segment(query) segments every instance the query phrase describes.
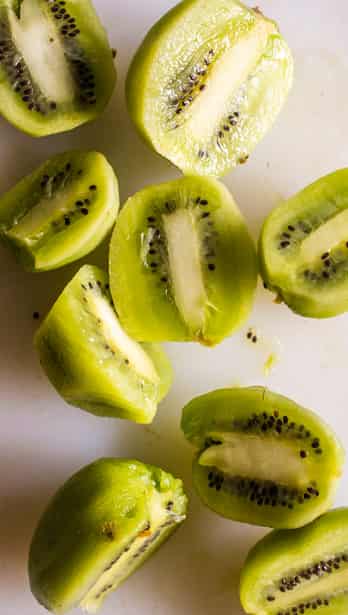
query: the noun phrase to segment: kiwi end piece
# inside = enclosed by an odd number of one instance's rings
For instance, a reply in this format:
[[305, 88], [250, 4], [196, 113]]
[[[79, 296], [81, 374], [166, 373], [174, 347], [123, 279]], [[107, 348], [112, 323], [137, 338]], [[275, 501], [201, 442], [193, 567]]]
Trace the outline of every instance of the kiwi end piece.
[[304, 614], [314, 611], [324, 615], [346, 615], [348, 607], [348, 508], [332, 510], [303, 528], [295, 530], [275, 530], [262, 539], [250, 552], [241, 573], [240, 592], [242, 606], [247, 614], [271, 615]]
[[35, 339], [42, 366], [54, 387], [67, 402], [97, 415], [123, 418], [142, 423], [150, 423], [155, 415], [158, 403], [167, 393], [172, 381], [172, 372], [170, 364], [163, 350], [159, 346], [136, 343], [122, 328], [113, 307], [110, 295], [107, 275], [98, 268], [85, 265], [75, 276], [62, 293], [38, 331]]
[[119, 207], [118, 181], [112, 168], [104, 156], [97, 152], [70, 151], [53, 157], [19, 182], [0, 198], [0, 237], [13, 251], [17, 259], [28, 271], [45, 271], [57, 268], [77, 260], [95, 249], [110, 231], [115, 223]]
[[286, 99], [293, 80], [293, 62], [290, 50], [281, 36], [275, 23], [254, 10], [232, 0], [192, 0], [179, 3], [152, 27], [135, 55], [127, 77], [127, 97], [130, 114], [139, 132], [157, 152], [171, 161], [186, 174], [221, 176], [240, 163], [244, 163], [274, 122]]
[[169, 341], [195, 341], [207, 345], [216, 345], [238, 328], [249, 314], [253, 301], [257, 277], [257, 265], [254, 246], [240, 212], [227, 188], [213, 178], [185, 177], [175, 181], [146, 188], [130, 198], [122, 209], [112, 237], [110, 249], [110, 280], [111, 290], [121, 323], [135, 339], [148, 342]]
[[348, 310], [347, 278], [348, 262], [348, 169], [341, 169], [318, 180], [293, 197], [283, 203], [270, 214], [264, 223], [259, 242], [259, 254], [261, 274], [267, 287], [278, 296], [295, 312], [307, 317], [318, 318], [326, 318], [338, 315]]
[[296, 528], [308, 523], [328, 510], [333, 500], [344, 463], [344, 450], [333, 432], [319, 417], [288, 399], [261, 387], [217, 390], [194, 399], [184, 408], [181, 426], [186, 437], [197, 450], [193, 464], [194, 485], [203, 502], [220, 515], [242, 522], [278, 528]]
[[29, 575], [32, 592], [40, 603], [53, 613], [62, 614], [78, 606], [90, 613], [96, 612], [106, 596], [114, 590], [160, 546], [185, 519], [187, 502], [181, 481], [158, 468], [133, 460], [104, 458], [86, 466], [66, 482], [52, 499], [43, 515], [33, 536], [29, 558]]

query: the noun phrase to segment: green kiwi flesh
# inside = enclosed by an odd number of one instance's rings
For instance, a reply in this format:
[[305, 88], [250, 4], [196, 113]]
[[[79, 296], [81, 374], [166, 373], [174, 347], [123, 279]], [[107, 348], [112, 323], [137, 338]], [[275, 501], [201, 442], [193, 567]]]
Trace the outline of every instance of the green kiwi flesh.
[[170, 364], [163, 350], [158, 345], [140, 344], [133, 340], [122, 328], [112, 305], [107, 275], [96, 267], [84, 265], [64, 290], [36, 334], [35, 342], [43, 369], [58, 392], [68, 403], [100, 416], [118, 417], [128, 419], [141, 423], [150, 423], [155, 415], [158, 404], [167, 393], [172, 381], [172, 372]]
[[271, 213], [264, 223], [259, 244], [261, 273], [267, 287], [274, 292], [295, 312], [307, 317], [324, 318], [335, 316], [348, 310], [348, 168], [339, 170], [318, 180], [293, 197], [283, 203]]
[[303, 528], [295, 530], [275, 530], [262, 539], [249, 553], [241, 574], [240, 592], [242, 605], [246, 613], [253, 615], [304, 615], [315, 611], [323, 615], [345, 615], [348, 611], [348, 508], [343, 508], [331, 511]]
[[113, 169], [102, 154], [95, 152], [84, 152], [72, 151], [57, 155], [44, 163], [0, 198], [0, 236], [14, 252], [17, 258], [27, 270], [42, 271], [58, 268], [82, 257], [94, 250], [110, 231], [114, 225], [119, 207], [118, 183]]
[[114, 590], [160, 546], [185, 519], [187, 504], [182, 482], [159, 468], [145, 464], [135, 460], [103, 458], [83, 468], [69, 479], [58, 491], [49, 503], [37, 526], [31, 544], [29, 558], [29, 573], [31, 589], [39, 603], [54, 613], [63, 614], [77, 606], [90, 613], [96, 613], [105, 598]]
[[112, 295], [122, 324], [132, 337], [141, 341], [196, 341], [209, 345], [217, 344], [239, 326], [247, 316], [252, 304], [257, 276], [257, 267], [254, 248], [243, 219], [230, 193], [221, 183], [211, 178], [186, 177], [168, 183], [149, 187], [132, 196], [122, 209], [112, 237], [110, 249], [110, 282]]
[[217, 390], [194, 399], [184, 408], [181, 425], [185, 436], [197, 449], [193, 464], [193, 477], [195, 487], [204, 504], [222, 516], [242, 522], [278, 528], [294, 528], [302, 526], [328, 510], [333, 499], [344, 461], [344, 452], [334, 433], [319, 417], [288, 399], [261, 387]]
[[127, 96], [129, 112], [139, 132], [158, 153], [167, 158], [186, 174], [222, 176], [231, 168], [245, 161], [272, 125], [286, 100], [293, 78], [293, 62], [291, 53], [274, 22], [264, 17], [259, 10], [250, 9], [235, 0], [185, 0], [168, 12], [149, 32], [134, 57], [127, 79]]
[[101, 24], [90, 0], [0, 0], [0, 112], [13, 124], [21, 130], [33, 136], [39, 137], [69, 130], [95, 118], [101, 113], [109, 100], [115, 86], [116, 76], [112, 54], [105, 31]]

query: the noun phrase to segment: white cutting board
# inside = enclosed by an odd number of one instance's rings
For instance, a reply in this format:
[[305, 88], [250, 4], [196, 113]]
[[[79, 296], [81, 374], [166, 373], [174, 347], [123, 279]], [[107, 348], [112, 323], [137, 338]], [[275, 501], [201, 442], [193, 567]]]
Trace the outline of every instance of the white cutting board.
[[[191, 491], [191, 451], [178, 428], [182, 406], [194, 396], [221, 386], [264, 384], [317, 411], [337, 430], [348, 449], [348, 315], [321, 322], [294, 316], [286, 307], [273, 304], [271, 295], [260, 289], [253, 314], [241, 332], [212, 350], [190, 344], [171, 344], [168, 349], [176, 370], [176, 381], [150, 429], [117, 420], [99, 419], [66, 405], [53, 390], [41, 371], [31, 342], [37, 323], [31, 316], [35, 309], [44, 315], [78, 265], [54, 273], [33, 275], [22, 272], [6, 249], [0, 250], [0, 615], [39, 615], [45, 613], [30, 594], [26, 572], [27, 551], [32, 531], [50, 496], [75, 470], [102, 455], [129, 456], [159, 465], [183, 478], [192, 501], [187, 522], [162, 550], [105, 602], [102, 615], [241, 615], [238, 597], [238, 575], [247, 551], [265, 530], [224, 520], [206, 510]], [[225, 180], [244, 213], [256, 239], [263, 219], [281, 198], [290, 196], [313, 180], [348, 163], [348, 4], [342, 0], [262, 0], [261, 9], [278, 22], [295, 55], [296, 77], [293, 93], [275, 126], [244, 167], [235, 170]], [[109, 32], [111, 46], [118, 48], [118, 86], [108, 110], [99, 121], [66, 134], [34, 141], [0, 119], [0, 193], [50, 155], [74, 147], [97, 149], [105, 153], [114, 165], [119, 178], [123, 200], [143, 186], [177, 177], [179, 173], [140, 142], [127, 116], [124, 98], [124, 78], [132, 55], [146, 31], [174, 2], [170, 0], [96, 0], [96, 7]], [[264, 362], [275, 349], [279, 359], [269, 377], [264, 376]], [[342, 482], [336, 503], [348, 505], [348, 472]], [[246, 340], [248, 325], [258, 328], [261, 342], [255, 346]], [[106, 262], [106, 250], [101, 249], [90, 261]]]

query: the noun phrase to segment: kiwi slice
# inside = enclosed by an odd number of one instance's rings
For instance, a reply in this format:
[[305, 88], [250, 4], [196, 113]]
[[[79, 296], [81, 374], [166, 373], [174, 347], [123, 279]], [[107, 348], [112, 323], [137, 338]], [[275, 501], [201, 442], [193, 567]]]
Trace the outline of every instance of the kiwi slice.
[[294, 311], [307, 317], [320, 318], [332, 317], [348, 310], [348, 168], [337, 171], [320, 179], [275, 209], [265, 221], [260, 238], [260, 249], [261, 273], [268, 288], [276, 293]]
[[242, 571], [240, 591], [242, 604], [247, 613], [253, 615], [306, 615], [315, 611], [323, 615], [345, 615], [348, 611], [348, 508], [343, 508], [331, 511], [304, 528], [293, 530], [275, 530], [262, 539], [250, 552]]
[[54, 387], [67, 402], [97, 415], [130, 419], [140, 423], [150, 423], [155, 415], [158, 403], [167, 393], [172, 381], [172, 372], [170, 364], [162, 349], [158, 345], [140, 344], [130, 338], [121, 326], [114, 310], [110, 294], [107, 275], [97, 267], [84, 265], [63, 291], [38, 331], [35, 340], [42, 366]]
[[114, 590], [160, 546], [185, 519], [187, 504], [182, 482], [161, 469], [135, 460], [103, 458], [83, 468], [69, 479], [59, 490], [50, 502], [39, 523], [32, 540], [29, 558], [29, 575], [32, 592], [40, 603], [53, 613], [62, 614], [77, 606], [90, 613], [96, 613], [105, 598]]
[[97, 247], [111, 229], [116, 219], [119, 206], [118, 183], [112, 168], [102, 154], [95, 152], [70, 151], [51, 158], [0, 198], [0, 236], [13, 250], [18, 259], [26, 269], [33, 271], [42, 271], [54, 269], [83, 257]]
[[98, 116], [109, 101], [115, 85], [116, 75], [112, 54], [105, 31], [100, 22], [91, 2], [86, 0], [0, 0], [0, 112], [13, 124], [26, 133], [38, 137], [72, 129]]
[[237, 164], [245, 162], [255, 147], [271, 126], [282, 108], [292, 84], [293, 64], [291, 53], [274, 22], [264, 17], [259, 10], [250, 9], [235, 0], [185, 0], [170, 11], [151, 29], [134, 57], [127, 79], [127, 96], [129, 112], [139, 132], [159, 154], [167, 158], [187, 174], [221, 176]]
[[262, 387], [221, 389], [193, 399], [183, 410], [182, 427], [185, 437], [198, 449], [193, 464], [194, 485], [203, 502], [210, 508], [224, 517], [247, 523], [279, 528], [296, 528], [309, 522], [327, 510], [331, 505], [344, 462], [344, 452], [334, 433], [320, 418], [283, 396], [273, 393]]
[[254, 248], [243, 219], [230, 193], [220, 182], [210, 178], [187, 177], [171, 182], [146, 188], [129, 199], [121, 212], [112, 237], [110, 253], [110, 277], [111, 291], [122, 324], [132, 336], [141, 341], [196, 341], [209, 345], [218, 343], [240, 325], [247, 316], [252, 304], [257, 275], [257, 267]]

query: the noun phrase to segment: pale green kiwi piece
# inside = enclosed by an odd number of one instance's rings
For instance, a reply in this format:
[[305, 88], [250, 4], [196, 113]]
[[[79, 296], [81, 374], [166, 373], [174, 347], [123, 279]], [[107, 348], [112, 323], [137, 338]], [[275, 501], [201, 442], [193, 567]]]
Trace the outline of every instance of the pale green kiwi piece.
[[257, 277], [257, 265], [254, 247], [241, 213], [226, 187], [215, 179], [193, 176], [158, 185], [147, 187], [130, 198], [122, 209], [112, 237], [110, 249], [110, 280], [111, 290], [121, 323], [132, 336], [141, 341], [195, 341], [208, 345], [217, 344], [239, 327], [249, 314], [253, 301]]
[[290, 307], [295, 312], [307, 317], [318, 318], [328, 318], [348, 311], [348, 168], [337, 171], [319, 179], [296, 195], [284, 202], [271, 213], [264, 223], [259, 244], [259, 249], [261, 272], [266, 286]]
[[250, 551], [241, 574], [240, 592], [241, 600], [245, 612], [251, 615], [307, 615], [314, 612], [320, 615], [345, 615], [348, 611], [348, 508], [341, 508], [329, 512], [305, 527], [297, 530], [276, 530], [267, 535]]
[[105, 31], [90, 0], [0, 0], [0, 113], [19, 129], [35, 137], [39, 137], [70, 130], [95, 118], [104, 110], [114, 90], [116, 75], [112, 54]]
[[29, 271], [45, 271], [55, 269], [72, 262], [88, 254], [98, 246], [112, 229], [118, 213], [119, 205], [118, 181], [112, 168], [104, 156], [97, 152], [70, 151], [55, 156], [44, 163], [29, 175], [24, 178], [0, 198], [0, 237], [13, 251], [18, 261]]
[[153, 26], [138, 49], [130, 68], [127, 80], [127, 96], [129, 112], [137, 129], [151, 147], [178, 167], [186, 174], [221, 176], [237, 165], [245, 162], [275, 121], [286, 100], [293, 81], [293, 62], [291, 53], [276, 24], [262, 15], [260, 10], [249, 8], [236, 0], [184, 0], [172, 9]]
[[31, 590], [39, 603], [54, 613], [63, 614], [78, 606], [88, 613], [96, 613], [106, 597], [122, 583], [176, 530], [186, 517], [187, 499], [183, 490], [183, 482], [161, 469], [135, 460], [103, 458], [83, 468], [69, 479], [58, 491], [49, 503], [38, 524], [31, 543], [29, 558], [29, 574]]
[[139, 423], [150, 423], [154, 417], [158, 404], [168, 392], [172, 381], [172, 371], [169, 361], [161, 347], [156, 345], [138, 343], [125, 332], [119, 321], [111, 300], [107, 275], [97, 267], [85, 265], [79, 271], [61, 294], [36, 334], [35, 342], [42, 366], [51, 382], [58, 392], [68, 403], [100, 416], [117, 417], [132, 420]]
[[329, 509], [333, 501], [343, 469], [345, 453], [336, 435], [320, 417], [289, 399], [262, 387], [220, 389], [195, 398], [184, 407], [181, 426], [185, 436], [196, 448], [193, 464], [193, 477], [194, 485], [204, 504], [224, 517], [241, 522], [277, 528], [295, 528], [305, 525]]

